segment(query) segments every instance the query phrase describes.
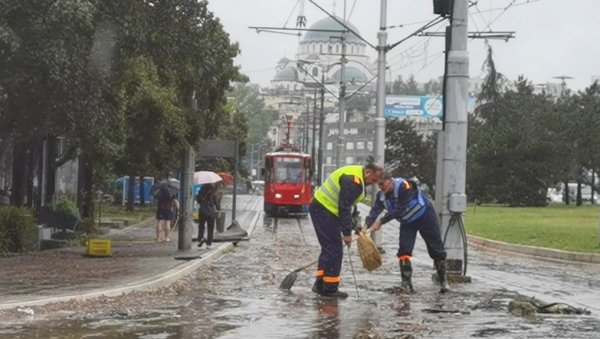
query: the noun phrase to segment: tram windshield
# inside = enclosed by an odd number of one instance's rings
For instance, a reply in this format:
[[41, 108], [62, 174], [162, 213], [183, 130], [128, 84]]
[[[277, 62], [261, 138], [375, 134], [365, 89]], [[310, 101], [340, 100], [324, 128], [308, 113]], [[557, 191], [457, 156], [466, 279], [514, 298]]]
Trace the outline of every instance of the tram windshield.
[[302, 167], [302, 158], [287, 158], [279, 157], [274, 159], [274, 176], [272, 182], [281, 182], [296, 183], [300, 183], [304, 181], [306, 177]]

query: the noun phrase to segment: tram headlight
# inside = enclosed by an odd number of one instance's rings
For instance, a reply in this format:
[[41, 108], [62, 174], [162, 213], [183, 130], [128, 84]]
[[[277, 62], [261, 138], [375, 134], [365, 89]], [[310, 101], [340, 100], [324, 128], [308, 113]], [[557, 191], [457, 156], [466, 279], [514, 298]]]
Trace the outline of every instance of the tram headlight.
[[275, 198], [277, 199], [281, 199], [282, 196], [281, 193], [275, 193]]
[[293, 198], [296, 199], [300, 199], [300, 194], [294, 194]]

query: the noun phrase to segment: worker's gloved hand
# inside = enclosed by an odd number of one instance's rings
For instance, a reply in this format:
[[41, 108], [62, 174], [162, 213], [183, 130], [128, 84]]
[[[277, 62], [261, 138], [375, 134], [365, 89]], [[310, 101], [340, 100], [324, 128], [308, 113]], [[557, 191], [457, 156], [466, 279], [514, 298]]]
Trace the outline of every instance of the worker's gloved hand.
[[343, 236], [343, 241], [348, 248], [350, 248], [350, 246], [352, 242], [352, 236], [348, 235], [350, 236]]

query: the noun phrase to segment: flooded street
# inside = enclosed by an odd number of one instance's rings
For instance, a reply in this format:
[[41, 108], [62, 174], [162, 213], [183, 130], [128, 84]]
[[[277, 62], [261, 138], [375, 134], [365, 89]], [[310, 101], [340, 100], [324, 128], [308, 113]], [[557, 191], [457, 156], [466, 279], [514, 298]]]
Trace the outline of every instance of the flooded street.
[[[279, 284], [292, 270], [318, 258], [319, 247], [309, 218], [282, 219], [263, 225], [262, 211], [254, 211], [259, 214], [250, 241], [243, 242], [167, 288], [147, 293], [137, 292], [122, 297], [48, 305], [31, 310], [34, 314], [22, 310], [0, 321], [0, 338], [214, 338], [549, 338], [593, 338], [600, 332], [600, 266], [544, 261], [513, 255], [470, 250], [468, 273], [473, 283], [451, 285], [453, 292], [442, 295], [431, 280], [433, 269], [422, 240], [418, 239], [414, 259], [413, 282], [417, 293], [409, 295], [398, 293], [400, 277], [395, 256], [398, 227], [392, 223], [383, 228], [384, 249], [383, 266], [370, 274], [363, 269], [355, 245], [351, 248], [357, 283], [355, 287], [348, 255], [344, 258], [341, 289], [349, 293], [350, 298], [340, 301], [319, 299], [311, 290], [315, 266], [299, 272], [291, 291], [280, 291]], [[562, 303], [590, 311], [590, 315], [553, 314], [514, 315], [509, 312], [509, 304], [518, 294], [536, 298], [546, 303]], [[243, 197], [241, 209], [259, 205], [250, 202], [260, 197]]]

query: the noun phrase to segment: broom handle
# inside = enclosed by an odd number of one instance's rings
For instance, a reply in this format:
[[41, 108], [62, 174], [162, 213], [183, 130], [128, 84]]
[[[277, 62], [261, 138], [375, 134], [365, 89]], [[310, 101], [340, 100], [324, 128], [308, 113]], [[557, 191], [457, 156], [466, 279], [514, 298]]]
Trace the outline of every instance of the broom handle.
[[318, 261], [318, 259], [314, 260], [295, 270], [293, 271], [295, 272], [299, 272], [304, 270], [317, 263]]
[[[318, 259], [316, 259], [294, 270], [294, 272], [299, 272], [304, 270], [312, 266], [318, 262]], [[357, 236], [352, 239], [352, 242], [356, 241], [359, 237], [360, 236]], [[364, 232], [365, 235], [369, 233], [371, 231], [369, 230], [368, 230]]]

